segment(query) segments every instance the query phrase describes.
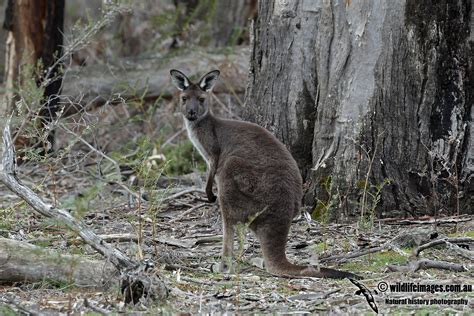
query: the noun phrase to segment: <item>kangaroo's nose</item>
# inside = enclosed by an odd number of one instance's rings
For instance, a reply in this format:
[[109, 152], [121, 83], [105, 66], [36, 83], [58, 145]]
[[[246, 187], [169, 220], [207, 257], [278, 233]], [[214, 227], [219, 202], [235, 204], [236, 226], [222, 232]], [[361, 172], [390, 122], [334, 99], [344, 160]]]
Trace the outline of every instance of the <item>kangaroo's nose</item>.
[[192, 109], [191, 109], [189, 110], [188, 111], [188, 115], [192, 116], [196, 115], [196, 111]]

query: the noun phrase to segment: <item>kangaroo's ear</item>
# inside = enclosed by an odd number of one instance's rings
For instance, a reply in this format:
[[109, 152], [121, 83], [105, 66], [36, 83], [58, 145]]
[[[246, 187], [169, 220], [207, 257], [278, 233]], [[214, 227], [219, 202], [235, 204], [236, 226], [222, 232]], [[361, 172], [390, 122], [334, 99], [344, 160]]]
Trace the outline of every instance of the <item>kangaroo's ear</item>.
[[190, 85], [190, 81], [182, 72], [178, 70], [172, 69], [170, 72], [171, 78], [173, 83], [178, 89], [182, 91], [187, 89]]
[[220, 74], [220, 71], [218, 70], [214, 70], [206, 74], [200, 79], [199, 84], [198, 84], [201, 89], [207, 92], [211, 91], [215, 84]]

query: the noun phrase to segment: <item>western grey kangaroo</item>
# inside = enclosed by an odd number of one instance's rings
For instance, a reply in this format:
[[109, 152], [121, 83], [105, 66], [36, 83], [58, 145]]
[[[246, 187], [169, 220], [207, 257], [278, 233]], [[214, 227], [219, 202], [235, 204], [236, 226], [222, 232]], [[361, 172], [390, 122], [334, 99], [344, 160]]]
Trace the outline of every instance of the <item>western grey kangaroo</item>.
[[207, 163], [209, 172], [205, 191], [210, 202], [215, 202], [216, 198], [212, 190], [214, 178], [216, 177], [219, 201], [223, 223], [223, 244], [221, 268], [226, 269], [226, 263], [231, 261], [233, 251], [234, 225], [238, 223], [248, 223], [260, 242], [267, 272], [279, 276], [290, 277], [359, 278], [351, 273], [325, 268], [318, 269], [311, 266], [301, 266], [290, 263], [287, 259], [285, 251], [290, 226], [293, 218], [298, 214], [303, 194], [302, 187], [302, 180], [297, 164], [285, 146], [264, 128], [250, 122], [221, 119], [214, 116], [209, 108], [209, 94], [221, 73], [217, 70], [211, 71], [202, 77], [197, 84], [191, 82], [182, 72], [174, 69], [170, 71], [173, 84], [180, 90], [180, 105], [189, 138]]

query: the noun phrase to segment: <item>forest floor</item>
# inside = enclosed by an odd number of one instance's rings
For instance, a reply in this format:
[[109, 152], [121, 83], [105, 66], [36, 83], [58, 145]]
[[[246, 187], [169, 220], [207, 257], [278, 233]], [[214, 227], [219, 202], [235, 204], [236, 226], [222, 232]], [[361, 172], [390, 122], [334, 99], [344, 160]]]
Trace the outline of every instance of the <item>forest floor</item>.
[[[102, 186], [96, 195], [87, 200], [80, 200], [76, 193], [74, 203], [83, 203], [83, 213], [77, 214], [98, 234], [126, 234], [134, 236], [142, 235], [142, 241], [139, 245], [134, 238], [127, 241], [111, 241], [112, 245], [134, 258], [148, 258], [154, 262], [157, 272], [170, 290], [169, 298], [163, 302], [144, 305], [126, 306], [122, 303], [119, 288], [104, 290], [78, 288], [72, 284], [59, 284], [47, 280], [37, 283], [15, 283], [0, 286], [1, 314], [65, 314], [108, 312], [219, 314], [228, 312], [237, 313], [274, 313], [297, 314], [315, 313], [358, 314], [372, 312], [364, 296], [355, 294], [358, 288], [348, 280], [333, 280], [310, 278], [291, 279], [274, 277], [261, 268], [261, 254], [258, 243], [252, 234], [243, 227], [236, 241], [236, 260], [233, 274], [223, 275], [213, 271], [213, 266], [220, 260], [221, 238], [221, 222], [217, 205], [208, 204], [203, 194], [198, 191], [182, 194], [189, 186], [189, 177], [173, 178], [173, 188], [159, 193], [176, 196], [161, 203], [144, 202], [139, 205], [129, 202], [128, 195], [117, 186], [112, 184]], [[431, 234], [435, 231], [440, 235], [474, 237], [474, 218], [468, 216], [455, 223], [419, 224], [399, 225], [392, 221], [377, 221], [371, 230], [359, 231], [355, 225], [335, 224], [321, 225], [300, 215], [293, 223], [287, 249], [290, 260], [302, 264], [314, 263], [327, 257], [389, 244], [397, 237], [405, 240], [396, 251], [389, 249], [350, 259], [345, 259], [323, 265], [356, 273], [364, 277], [360, 282], [370, 290], [381, 313], [387, 314], [412, 312], [426, 314], [467, 312], [474, 307], [474, 292], [440, 293], [383, 291], [384, 286], [405, 282], [440, 285], [473, 285], [473, 271], [459, 272], [433, 269], [407, 273], [387, 271], [388, 264], [406, 265], [418, 234]], [[78, 254], [92, 258], [101, 259], [90, 247], [77, 241], [76, 236], [59, 223], [43, 218], [7, 189], [0, 185], [0, 236], [30, 243], [62, 253]], [[41, 184], [42, 191], [55, 192], [56, 198], [64, 204], [71, 200], [71, 193], [91, 185], [87, 180], [67, 178], [67, 172], [56, 174], [62, 181]], [[473, 264], [445, 246], [425, 250], [420, 257], [457, 263], [467, 266]], [[22, 171], [22, 182], [33, 188], [49, 170], [41, 167]], [[403, 299], [446, 300], [441, 302], [402, 301]], [[466, 299], [466, 303], [456, 304], [448, 299]], [[55, 201], [52, 196], [42, 196], [51, 203]], [[198, 184], [201, 177], [194, 174], [194, 178]]]

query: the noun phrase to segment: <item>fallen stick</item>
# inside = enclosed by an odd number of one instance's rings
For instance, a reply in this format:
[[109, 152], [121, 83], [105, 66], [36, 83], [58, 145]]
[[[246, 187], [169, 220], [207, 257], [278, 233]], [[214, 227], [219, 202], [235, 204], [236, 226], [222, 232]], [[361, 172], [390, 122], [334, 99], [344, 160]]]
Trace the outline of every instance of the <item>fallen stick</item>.
[[185, 211], [178, 216], [170, 220], [169, 223], [175, 222], [180, 220], [189, 214], [195, 211], [200, 208], [204, 207], [205, 206], [209, 204], [207, 203], [203, 203], [192, 207], [189, 209]]
[[107, 315], [111, 313], [110, 311], [99, 307], [94, 304], [93, 304], [86, 298], [84, 298], [84, 306], [89, 308], [93, 310], [93, 311], [102, 315]]
[[474, 251], [464, 249], [455, 244], [449, 243], [447, 243], [448, 248], [459, 255], [460, 256], [473, 262], [474, 262]]
[[175, 199], [189, 193], [199, 192], [197, 193], [205, 194], [205, 191], [202, 189], [194, 187], [192, 187], [184, 190], [163, 198], [162, 201], [163, 202]]
[[455, 237], [453, 238], [443, 238], [432, 241], [421, 245], [413, 250], [413, 256], [417, 257], [422, 251], [435, 246], [448, 243], [455, 244], [470, 243], [474, 243], [474, 238], [466, 237]]
[[64, 224], [70, 229], [76, 233], [89, 245], [101, 254], [114, 265], [121, 274], [122, 280], [122, 290], [125, 295], [125, 299], [126, 303], [132, 302], [136, 303], [143, 297], [161, 300], [167, 297], [168, 292], [163, 282], [155, 275], [150, 275], [146, 273], [147, 268], [132, 260], [118, 250], [112, 247], [100, 238], [81, 221], [76, 219], [65, 210], [57, 208], [42, 201], [37, 194], [20, 182], [16, 175], [16, 163], [14, 146], [12, 142], [9, 125], [10, 125], [10, 119], [5, 126], [3, 136], [3, 150], [2, 165], [0, 165], [0, 181], [4, 183], [9, 189], [24, 200], [36, 211], [42, 215], [56, 220]]
[[421, 269], [425, 270], [430, 268], [447, 270], [451, 271], [460, 272], [468, 271], [468, 268], [460, 264], [448, 262], [441, 261], [437, 261], [426, 259], [421, 259], [421, 260], [409, 262], [406, 266], [391, 265], [387, 265], [387, 267], [390, 271], [397, 272], [415, 272]]
[[[132, 233], [118, 233], [114, 234], [104, 234], [98, 235], [101, 239], [105, 241], [118, 242], [131, 242], [129, 241], [137, 242], [138, 240], [138, 236]], [[78, 237], [77, 236], [76, 240], [83, 240]]]
[[427, 224], [425, 225], [432, 224], [453, 224], [463, 222], [467, 222], [473, 220], [473, 217], [469, 216], [465, 217], [457, 218], [445, 218], [422, 220], [411, 219], [399, 220], [392, 220], [392, 219], [384, 221], [386, 225], [420, 225]]

